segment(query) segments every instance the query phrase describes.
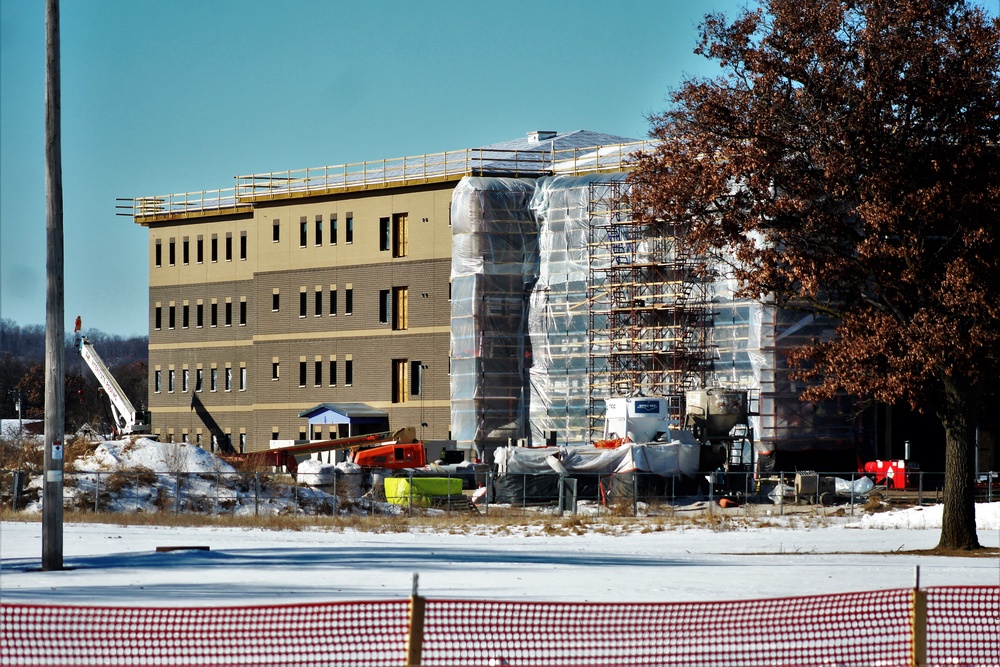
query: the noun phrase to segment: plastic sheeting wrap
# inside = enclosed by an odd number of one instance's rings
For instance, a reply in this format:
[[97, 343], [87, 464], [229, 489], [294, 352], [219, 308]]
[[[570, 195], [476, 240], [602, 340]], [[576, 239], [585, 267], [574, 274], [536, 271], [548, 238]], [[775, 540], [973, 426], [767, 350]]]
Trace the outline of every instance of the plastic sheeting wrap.
[[[582, 445], [590, 443], [592, 421], [600, 418], [610, 379], [607, 374], [610, 339], [605, 304], [588, 300], [597, 296], [590, 279], [610, 254], [592, 246], [591, 226], [606, 227], [591, 199], [593, 184], [624, 180], [625, 174], [596, 174], [585, 176], [556, 176], [537, 179], [464, 178], [455, 189], [452, 203], [453, 253], [452, 274], [451, 373], [452, 435], [459, 442], [486, 452], [512, 438], [529, 438], [535, 444], [545, 441], [547, 433], [554, 430], [561, 445]], [[715, 366], [708, 385], [749, 390], [760, 397], [759, 410], [750, 419], [757, 452], [840, 449], [854, 445], [852, 406], [846, 400], [812, 404], [797, 399], [804, 386], [788, 379], [787, 352], [811, 339], [832, 336], [832, 324], [790, 311], [778, 310], [734, 296], [737, 286], [723, 260], [709, 266], [718, 276], [708, 290], [713, 321], [711, 331]], [[646, 256], [637, 245], [636, 261], [664, 262], [667, 258]]]
[[451, 388], [452, 436], [460, 445], [471, 446], [482, 452], [526, 433], [527, 300], [537, 271], [537, 226], [529, 206], [535, 187], [533, 180], [501, 178], [464, 178], [456, 187], [452, 200]]
[[561, 444], [588, 444], [591, 436], [591, 399], [600, 404], [607, 394], [596, 396], [590, 382], [590, 354], [595, 349], [590, 334], [591, 305], [588, 300], [590, 274], [595, 260], [590, 251], [591, 215], [591, 184], [625, 178], [624, 174], [561, 176], [540, 179], [531, 205], [539, 222], [539, 262], [538, 279], [531, 294], [528, 316], [528, 325], [533, 358], [529, 374], [531, 440], [536, 443], [544, 442], [547, 431], [555, 431]]

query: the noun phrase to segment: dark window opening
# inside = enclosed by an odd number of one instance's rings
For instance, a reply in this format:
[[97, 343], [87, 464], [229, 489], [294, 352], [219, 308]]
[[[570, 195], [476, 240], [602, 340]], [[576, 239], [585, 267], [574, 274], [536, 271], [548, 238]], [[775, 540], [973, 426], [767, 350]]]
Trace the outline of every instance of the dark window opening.
[[379, 225], [379, 251], [388, 251], [390, 248], [390, 218], [386, 217], [384, 218], [380, 218]]

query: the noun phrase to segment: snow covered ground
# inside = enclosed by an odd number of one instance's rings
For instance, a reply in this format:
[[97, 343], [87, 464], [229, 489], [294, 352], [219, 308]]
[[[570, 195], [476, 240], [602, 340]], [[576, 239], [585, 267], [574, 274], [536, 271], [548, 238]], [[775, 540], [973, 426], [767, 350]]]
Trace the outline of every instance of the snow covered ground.
[[[920, 556], [893, 552], [932, 548], [939, 538], [939, 517], [930, 509], [894, 512], [820, 528], [766, 527], [720, 532], [694, 527], [620, 536], [597, 533], [556, 537], [522, 529], [503, 536], [411, 532], [382, 534], [325, 530], [273, 531], [204, 527], [174, 527], [67, 524], [64, 533], [65, 571], [40, 572], [41, 523], [0, 522], [0, 602], [19, 603], [179, 606], [269, 604], [293, 602], [400, 598], [410, 595], [412, 573], [419, 573], [421, 594], [438, 598], [592, 601], [668, 601], [744, 599], [909, 587], [913, 584], [915, 565], [921, 566], [921, 585], [1000, 585], [1000, 559]], [[1000, 502], [977, 507], [980, 540], [985, 546], [1000, 547]], [[208, 546], [211, 550], [156, 553], [157, 546]]]

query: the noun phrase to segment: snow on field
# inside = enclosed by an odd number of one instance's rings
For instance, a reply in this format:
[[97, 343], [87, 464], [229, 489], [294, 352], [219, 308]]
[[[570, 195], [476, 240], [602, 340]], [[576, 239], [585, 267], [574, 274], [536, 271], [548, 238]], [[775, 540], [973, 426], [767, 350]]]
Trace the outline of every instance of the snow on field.
[[[1000, 585], [1000, 560], [991, 558], [933, 557], [898, 552], [934, 547], [939, 536], [936, 528], [869, 528], [867, 520], [818, 528], [765, 527], [716, 532], [701, 527], [617, 536], [593, 532], [581, 535], [557, 537], [515, 531], [504, 535], [458, 535], [426, 532], [376, 533], [319, 530], [273, 531], [204, 527], [193, 528], [68, 524], [64, 533], [65, 571], [40, 572], [41, 528], [39, 522], [0, 522], [0, 601], [22, 603], [175, 606], [266, 604], [313, 601], [401, 598], [410, 594], [412, 572], [419, 573], [422, 594], [438, 598], [603, 601], [660, 601], [746, 599], [910, 587], [918, 564], [923, 585]], [[1000, 548], [1000, 503], [978, 506], [978, 514], [991, 528], [979, 528], [983, 545]], [[156, 553], [156, 546], [208, 546], [211, 550]], [[890, 514], [882, 522], [913, 522]]]
[[[592, 601], [668, 601], [746, 599], [910, 587], [919, 564], [922, 585], [1000, 585], [1000, 558], [929, 557], [905, 552], [935, 547], [939, 538], [941, 507], [917, 507], [903, 511], [829, 518], [820, 527], [788, 516], [763, 516], [754, 521], [730, 521], [723, 530], [695, 523], [677, 525], [660, 531], [613, 534], [599, 530], [599, 519], [580, 535], [553, 536], [534, 524], [459, 534], [417, 531], [376, 533], [326, 529], [275, 531], [221, 527], [122, 526], [110, 524], [67, 524], [64, 528], [64, 571], [41, 572], [41, 522], [0, 522], [0, 601], [12, 603], [79, 604], [158, 606], [246, 605], [317, 601], [402, 598], [410, 595], [412, 574], [419, 573], [422, 594], [438, 598]], [[75, 465], [84, 473], [144, 467], [154, 472], [223, 473], [229, 466], [197, 447], [140, 440], [135, 443], [105, 442]], [[977, 505], [977, 524], [982, 545], [1000, 548], [1000, 503]], [[155, 511], [156, 494], [164, 490], [154, 486], [133, 492], [145, 496], [144, 511]], [[207, 551], [184, 550], [158, 553], [156, 547], [205, 546]], [[278, 508], [281, 497], [268, 499]], [[238, 489], [231, 501], [241, 503]], [[134, 509], [136, 496], [127, 500]]]

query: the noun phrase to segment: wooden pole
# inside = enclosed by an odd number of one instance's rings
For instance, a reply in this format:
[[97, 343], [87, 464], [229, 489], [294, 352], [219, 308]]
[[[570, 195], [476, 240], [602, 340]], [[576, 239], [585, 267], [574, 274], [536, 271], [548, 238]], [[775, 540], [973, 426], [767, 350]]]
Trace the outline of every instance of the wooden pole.
[[926, 656], [927, 599], [927, 592], [920, 590], [920, 567], [915, 565], [915, 585], [914, 583], [911, 617], [911, 654], [910, 667], [926, 667], [927, 663]]
[[413, 586], [410, 601], [410, 608], [408, 632], [406, 644], [406, 667], [420, 667], [422, 659], [422, 648], [424, 631], [425, 599], [418, 594], [418, 573], [413, 573]]
[[45, 123], [47, 266], [45, 384], [44, 418], [45, 438], [42, 545], [42, 570], [58, 570], [63, 568], [63, 458], [64, 424], [64, 321], [63, 262], [63, 211], [61, 161], [60, 65], [59, 0], [46, 0], [46, 68]]

